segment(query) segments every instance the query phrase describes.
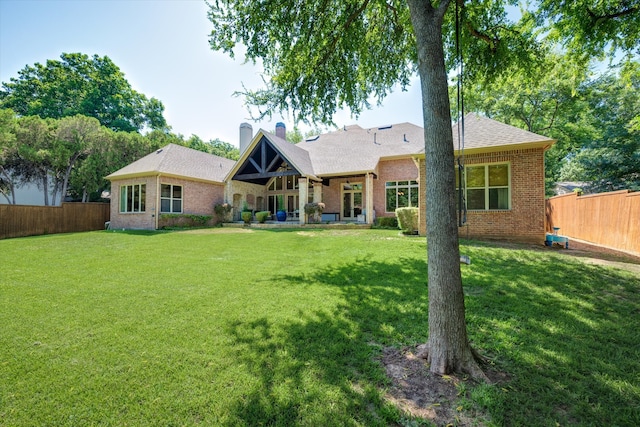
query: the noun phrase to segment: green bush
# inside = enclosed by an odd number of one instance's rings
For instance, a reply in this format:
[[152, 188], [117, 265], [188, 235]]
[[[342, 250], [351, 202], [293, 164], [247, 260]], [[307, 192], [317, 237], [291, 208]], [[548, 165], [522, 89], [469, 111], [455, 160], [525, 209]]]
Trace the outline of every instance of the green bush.
[[304, 209], [305, 213], [308, 217], [309, 222], [314, 223], [319, 223], [322, 217], [322, 213], [325, 207], [325, 204], [321, 202], [315, 202], [305, 204]]
[[271, 213], [270, 211], [260, 211], [255, 213], [256, 218], [259, 223], [265, 223], [266, 220], [270, 217]]
[[241, 213], [241, 217], [245, 224], [249, 224], [251, 222], [253, 215], [251, 211], [244, 211]]
[[376, 219], [376, 227], [383, 228], [390, 228], [397, 229], [398, 227], [398, 221], [396, 217], [379, 217], [377, 218]]
[[158, 228], [162, 229], [185, 228], [212, 226], [214, 223], [212, 216], [206, 215], [180, 214], [161, 214], [159, 218]]
[[396, 215], [398, 219], [398, 225], [401, 230], [403, 234], [417, 234], [418, 230], [418, 208], [414, 207], [405, 207], [396, 209]]
[[233, 207], [227, 203], [217, 204], [214, 207], [214, 211], [216, 218], [217, 222], [221, 223], [224, 222], [230, 222], [231, 220], [230, 214]]

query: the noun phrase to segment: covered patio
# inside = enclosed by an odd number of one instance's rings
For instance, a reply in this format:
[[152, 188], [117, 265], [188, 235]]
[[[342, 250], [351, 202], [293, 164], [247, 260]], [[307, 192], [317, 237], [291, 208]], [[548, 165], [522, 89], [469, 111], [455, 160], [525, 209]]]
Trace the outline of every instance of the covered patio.
[[228, 186], [224, 197], [232, 202], [234, 221], [241, 221], [240, 213], [245, 209], [254, 212], [269, 211], [273, 222], [276, 218], [278, 211], [284, 211], [286, 216], [283, 222], [304, 225], [311, 221], [305, 213], [305, 206], [309, 203], [325, 203], [325, 208], [321, 217], [320, 223], [358, 223], [373, 224], [374, 215], [367, 215], [367, 211], [373, 213], [373, 173], [364, 173], [360, 175], [339, 175], [324, 177], [319, 177], [314, 173], [313, 166], [307, 151], [271, 134], [260, 131], [245, 149], [236, 165], [227, 176]]

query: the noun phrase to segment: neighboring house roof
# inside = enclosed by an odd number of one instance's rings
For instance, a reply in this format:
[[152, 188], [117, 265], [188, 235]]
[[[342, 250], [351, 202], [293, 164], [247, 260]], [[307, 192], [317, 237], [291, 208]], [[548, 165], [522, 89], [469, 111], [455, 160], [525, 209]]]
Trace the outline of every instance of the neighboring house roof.
[[[497, 148], [504, 149], [529, 148], [549, 146], [556, 142], [553, 139], [543, 136], [472, 113], [468, 113], [464, 118], [464, 149], [472, 152], [493, 151]], [[458, 151], [458, 127], [455, 123], [452, 128], [453, 132], [454, 149]]]
[[235, 165], [235, 161], [174, 144], [169, 144], [105, 177], [110, 180], [130, 178], [142, 176], [157, 175], [181, 177], [210, 182], [223, 183], [226, 176], [230, 169]]
[[586, 182], [571, 182], [567, 181], [565, 182], [556, 182], [554, 187], [554, 191], [556, 195], [566, 194], [575, 192], [577, 190], [583, 191], [583, 194], [590, 194], [590, 183]]

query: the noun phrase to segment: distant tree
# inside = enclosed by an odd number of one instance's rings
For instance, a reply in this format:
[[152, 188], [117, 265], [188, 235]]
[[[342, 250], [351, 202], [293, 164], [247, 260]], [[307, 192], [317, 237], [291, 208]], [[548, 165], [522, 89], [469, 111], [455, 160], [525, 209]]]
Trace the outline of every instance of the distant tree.
[[605, 75], [596, 76], [582, 65], [576, 66], [569, 55], [551, 54], [537, 62], [535, 68], [524, 71], [513, 70], [511, 74], [501, 79], [482, 83], [468, 82], [464, 91], [465, 108], [527, 130], [554, 138], [558, 141], [546, 154], [545, 165], [547, 195], [553, 195], [556, 182], [560, 180], [592, 182], [591, 191], [602, 191], [615, 188], [635, 188], [639, 185], [637, 177], [639, 172], [638, 135], [635, 130], [635, 124], [640, 116], [638, 61], [625, 60], [621, 66], [613, 67]]
[[190, 148], [207, 153], [234, 160], [239, 159], [239, 150], [231, 144], [222, 141], [218, 139], [212, 140], [205, 142], [199, 137], [196, 135], [192, 135], [189, 139], [181, 144]]
[[192, 135], [192, 136], [182, 144], [192, 149], [204, 152], [209, 152], [209, 150], [206, 144], [201, 138], [196, 135]]
[[300, 142], [304, 139], [303, 135], [299, 128], [296, 126], [294, 126], [293, 130], [289, 131], [286, 132], [286, 140], [290, 142], [291, 143], [296, 144]]
[[240, 155], [239, 149], [235, 146], [227, 142], [224, 142], [218, 139], [213, 139], [215, 140], [211, 140], [207, 143], [208, 147], [208, 152], [215, 155], [233, 160], [238, 160]]
[[569, 156], [560, 173], [561, 179], [572, 181], [588, 181], [591, 190], [597, 192], [624, 189], [640, 190], [640, 129], [637, 125], [640, 121], [640, 62], [628, 61], [619, 70], [615, 69], [587, 84], [582, 89], [594, 132], [591, 138]]
[[37, 115], [43, 118], [60, 118], [80, 114], [97, 119], [102, 125], [114, 130], [131, 131], [139, 131], [146, 127], [152, 129], [164, 129], [168, 127], [163, 116], [164, 106], [160, 101], [154, 98], [149, 99], [132, 88], [122, 72], [107, 56], [100, 57], [96, 54], [92, 57], [79, 53], [63, 53], [60, 60], [48, 60], [45, 65], [38, 63], [18, 71], [18, 77], [2, 83], [0, 94], [0, 107], [12, 109], [21, 116]]
[[[465, 82], [463, 89], [464, 107], [466, 111], [473, 111], [502, 122], [556, 139], [556, 143], [545, 155], [546, 191], [551, 196], [565, 157], [585, 144], [593, 135], [595, 130], [591, 121], [591, 113], [579, 90], [588, 80], [591, 73], [586, 67], [575, 65], [569, 56], [555, 53], [548, 53], [538, 58], [526, 69], [516, 67], [499, 79], [474, 81], [470, 79]], [[451, 86], [450, 91], [452, 99], [456, 99], [457, 86]], [[455, 102], [451, 105], [457, 111], [458, 106]]]
[[185, 145], [185, 141], [183, 136], [177, 133], [177, 135], [166, 130], [153, 130], [145, 135], [145, 139], [146, 139], [149, 147], [153, 147], [153, 150], [170, 144]]
[[23, 183], [33, 183], [44, 193], [44, 205], [50, 205], [49, 197], [51, 189], [50, 173], [53, 161], [52, 154], [55, 138], [55, 121], [51, 119], [43, 119], [37, 116], [26, 116], [18, 119], [16, 133], [17, 152], [12, 162], [11, 167], [14, 174]]
[[52, 155], [51, 174], [54, 180], [54, 199], [53, 204], [55, 204], [55, 196], [59, 191], [61, 203], [66, 197], [70, 178], [75, 166], [87, 158], [98, 149], [100, 145], [106, 142], [105, 134], [106, 129], [100, 125], [97, 119], [80, 115], [65, 117], [56, 122], [55, 139], [52, 149]]
[[11, 109], [0, 109], [0, 192], [6, 199], [8, 203], [15, 204], [15, 191], [16, 181], [13, 175], [11, 164], [16, 157], [17, 152], [16, 135], [16, 126], [17, 126], [15, 114]]

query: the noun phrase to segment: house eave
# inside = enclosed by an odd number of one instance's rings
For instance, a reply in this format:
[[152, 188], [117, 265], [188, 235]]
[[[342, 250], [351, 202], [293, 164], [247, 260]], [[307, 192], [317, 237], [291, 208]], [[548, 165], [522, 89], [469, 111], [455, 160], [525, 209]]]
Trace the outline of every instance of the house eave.
[[151, 177], [154, 178], [158, 177], [163, 178], [169, 178], [185, 180], [196, 182], [200, 182], [205, 183], [224, 186], [225, 182], [195, 177], [191, 177], [177, 174], [163, 173], [156, 171], [152, 171], [150, 172], [143, 172], [119, 175], [114, 176], [110, 175], [105, 178], [112, 182], [131, 179]]
[[[484, 147], [464, 148], [464, 155], [480, 154], [504, 152], [533, 149], [538, 149], [542, 148], [544, 152], [551, 147], [557, 140], [550, 139], [548, 140], [526, 143], [520, 143], [488, 146]], [[410, 156], [414, 158], [425, 159], [425, 152]], [[457, 156], [461, 154], [461, 150], [454, 149], [454, 155]]]
[[[534, 149], [542, 149], [545, 151], [551, 147], [557, 140], [545, 140], [529, 143], [519, 143], [503, 145], [472, 148], [464, 148], [464, 154], [484, 154], [494, 152], [503, 152]], [[461, 150], [454, 149], [454, 153], [456, 156], [461, 154]]]
[[321, 178], [319, 179], [326, 178], [333, 178], [351, 176], [365, 175], [368, 173], [376, 173], [375, 170], [361, 170], [359, 171], [347, 171], [332, 173], [323, 174], [319, 174], [317, 175]]

